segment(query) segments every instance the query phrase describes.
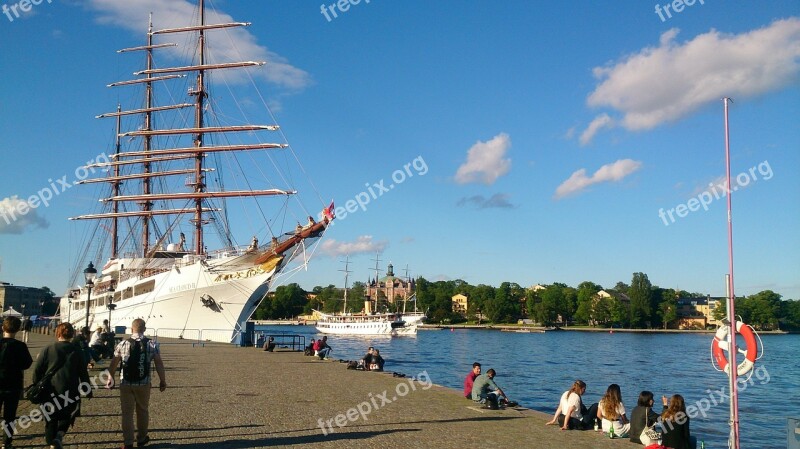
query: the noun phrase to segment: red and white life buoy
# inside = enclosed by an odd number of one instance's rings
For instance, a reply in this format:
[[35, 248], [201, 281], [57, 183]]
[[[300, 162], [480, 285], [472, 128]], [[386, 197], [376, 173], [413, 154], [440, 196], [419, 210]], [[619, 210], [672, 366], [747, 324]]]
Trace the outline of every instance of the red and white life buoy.
[[[754, 333], [751, 327], [739, 321], [736, 321], [736, 331], [744, 337], [746, 345], [745, 359], [737, 366], [737, 375], [741, 376], [746, 374], [753, 369], [757, 356], [758, 349]], [[721, 369], [727, 374], [729, 374], [729, 363], [724, 352], [728, 350], [728, 335], [730, 330], [728, 325], [723, 325], [716, 331], [712, 350], [714, 359]]]

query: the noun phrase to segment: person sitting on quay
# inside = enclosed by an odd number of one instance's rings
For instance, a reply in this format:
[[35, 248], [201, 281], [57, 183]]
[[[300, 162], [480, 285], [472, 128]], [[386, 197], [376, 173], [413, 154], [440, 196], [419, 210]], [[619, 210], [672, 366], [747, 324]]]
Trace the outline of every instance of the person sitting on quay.
[[637, 401], [637, 405], [632, 411], [630, 431], [630, 441], [635, 443], [642, 444], [640, 437], [644, 429], [653, 425], [659, 420], [660, 416], [651, 409], [654, 403], [654, 396], [652, 392], [648, 391], [642, 391]]
[[662, 396], [662, 402], [664, 409], [661, 418], [661, 426], [663, 430], [662, 437], [662, 445], [674, 449], [694, 449], [696, 446], [696, 439], [690, 435], [689, 422], [689, 417], [686, 411], [684, 398], [680, 394], [675, 394], [670, 399], [668, 403], [666, 396]]
[[602, 419], [602, 431], [608, 435], [613, 428], [613, 435], [618, 438], [627, 438], [630, 430], [630, 423], [627, 418], [625, 408], [621, 398], [621, 390], [618, 384], [611, 384], [608, 388], [606, 393], [599, 402], [597, 412], [597, 418]]
[[472, 395], [473, 385], [475, 380], [481, 373], [481, 364], [477, 362], [473, 363], [471, 371], [467, 375], [464, 380], [464, 397], [468, 399], [472, 399]]
[[370, 346], [367, 352], [364, 357], [358, 361], [358, 364], [357, 369], [365, 370], [368, 371], [369, 369], [369, 365], [374, 351], [374, 347]]
[[103, 337], [103, 327], [97, 327], [96, 331], [92, 333], [89, 343], [90, 350], [92, 351], [92, 357], [96, 360], [99, 358], [103, 358], [106, 354], [106, 348], [105, 343]]
[[313, 356], [315, 351], [314, 349], [315, 343], [316, 345], [316, 340], [312, 338], [308, 346], [306, 346], [304, 351], [304, 355], [309, 356]]
[[375, 371], [382, 372], [385, 362], [383, 358], [382, 358], [378, 349], [374, 349], [368, 364], [367, 365], [370, 371]]
[[328, 355], [332, 349], [327, 343], [327, 336], [323, 336], [323, 337], [315, 342], [314, 351], [314, 355], [319, 357], [320, 360], [324, 360]]
[[472, 393], [472, 400], [478, 402], [485, 403], [486, 407], [490, 409], [498, 409], [501, 403], [505, 405], [508, 401], [503, 391], [493, 380], [496, 375], [495, 369], [489, 369], [486, 374], [482, 374], [476, 377], [473, 384]]
[[587, 430], [593, 428], [597, 418], [597, 409], [598, 405], [594, 404], [587, 410], [583, 404], [581, 398], [586, 390], [586, 384], [581, 380], [576, 380], [570, 390], [566, 391], [561, 397], [558, 407], [552, 419], [545, 424], [550, 425], [559, 424], [562, 430], [574, 429], [583, 430]]
[[274, 352], [276, 345], [274, 341], [274, 337], [270, 336], [268, 340], [263, 346], [263, 351], [272, 352]]

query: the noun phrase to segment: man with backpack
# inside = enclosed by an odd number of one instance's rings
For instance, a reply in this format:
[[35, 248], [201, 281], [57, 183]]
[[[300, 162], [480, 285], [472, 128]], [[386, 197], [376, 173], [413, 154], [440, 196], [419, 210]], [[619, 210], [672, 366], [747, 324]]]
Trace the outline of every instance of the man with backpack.
[[122, 364], [121, 376], [120, 395], [122, 414], [122, 425], [124, 444], [121, 449], [133, 449], [134, 437], [134, 411], [136, 412], [137, 446], [143, 448], [149, 441], [148, 431], [149, 419], [149, 403], [151, 387], [151, 363], [154, 363], [160, 380], [159, 390], [163, 392], [167, 387], [163, 364], [158, 347], [154, 342], [144, 336], [145, 322], [141, 319], [135, 319], [132, 324], [132, 337], [122, 341], [115, 350], [109, 369], [109, 379], [107, 383], [107, 388], [112, 388], [114, 384], [114, 375], [118, 364]]

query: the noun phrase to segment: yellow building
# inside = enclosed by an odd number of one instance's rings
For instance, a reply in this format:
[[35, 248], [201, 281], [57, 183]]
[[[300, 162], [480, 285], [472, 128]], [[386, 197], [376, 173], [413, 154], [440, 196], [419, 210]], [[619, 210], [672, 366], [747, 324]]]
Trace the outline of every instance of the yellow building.
[[462, 294], [457, 294], [452, 297], [452, 311], [460, 314], [461, 316], [466, 317], [468, 308], [468, 297]]
[[697, 328], [702, 329], [712, 326], [719, 326], [721, 323], [713, 317], [713, 313], [720, 303], [725, 298], [713, 298], [709, 296], [706, 298], [680, 298], [677, 302], [678, 328], [683, 329]]

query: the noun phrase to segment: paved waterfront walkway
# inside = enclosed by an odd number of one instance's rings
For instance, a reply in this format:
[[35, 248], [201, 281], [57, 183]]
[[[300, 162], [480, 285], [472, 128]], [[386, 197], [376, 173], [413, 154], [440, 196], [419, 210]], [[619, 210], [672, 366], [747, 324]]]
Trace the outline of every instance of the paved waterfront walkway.
[[[416, 382], [382, 373], [347, 370], [344, 363], [324, 361], [290, 352], [267, 353], [255, 348], [240, 348], [218, 344], [193, 347], [189, 342], [173, 343], [161, 339], [161, 348], [169, 387], [163, 394], [154, 388], [151, 398], [151, 448], [244, 448], [308, 446], [318, 448], [440, 448], [529, 447], [546, 449], [565, 448], [637, 448], [626, 440], [611, 440], [595, 432], [561, 431], [555, 426], [544, 426], [549, 416], [530, 410], [514, 409], [495, 411], [476, 409], [455, 390], [434, 386], [426, 389], [428, 379], [424, 375]], [[118, 390], [96, 390], [93, 399], [84, 402], [83, 414], [65, 438], [66, 448], [120, 448], [121, 432]], [[44, 447], [43, 423], [34, 423], [15, 438], [15, 448]], [[54, 340], [52, 336], [32, 334], [29, 344], [34, 359], [42, 347]], [[20, 401], [19, 415], [27, 414], [33, 407], [26, 401]], [[327, 435], [320, 429], [319, 419], [333, 426], [333, 433], [325, 423]], [[26, 386], [31, 382], [29, 369], [26, 373]], [[346, 424], [340, 429], [335, 422], [340, 413], [339, 422]], [[98, 375], [100, 371], [95, 369], [89, 375]], [[99, 367], [109, 365], [107, 359]], [[364, 411], [363, 419], [357, 407]]]

